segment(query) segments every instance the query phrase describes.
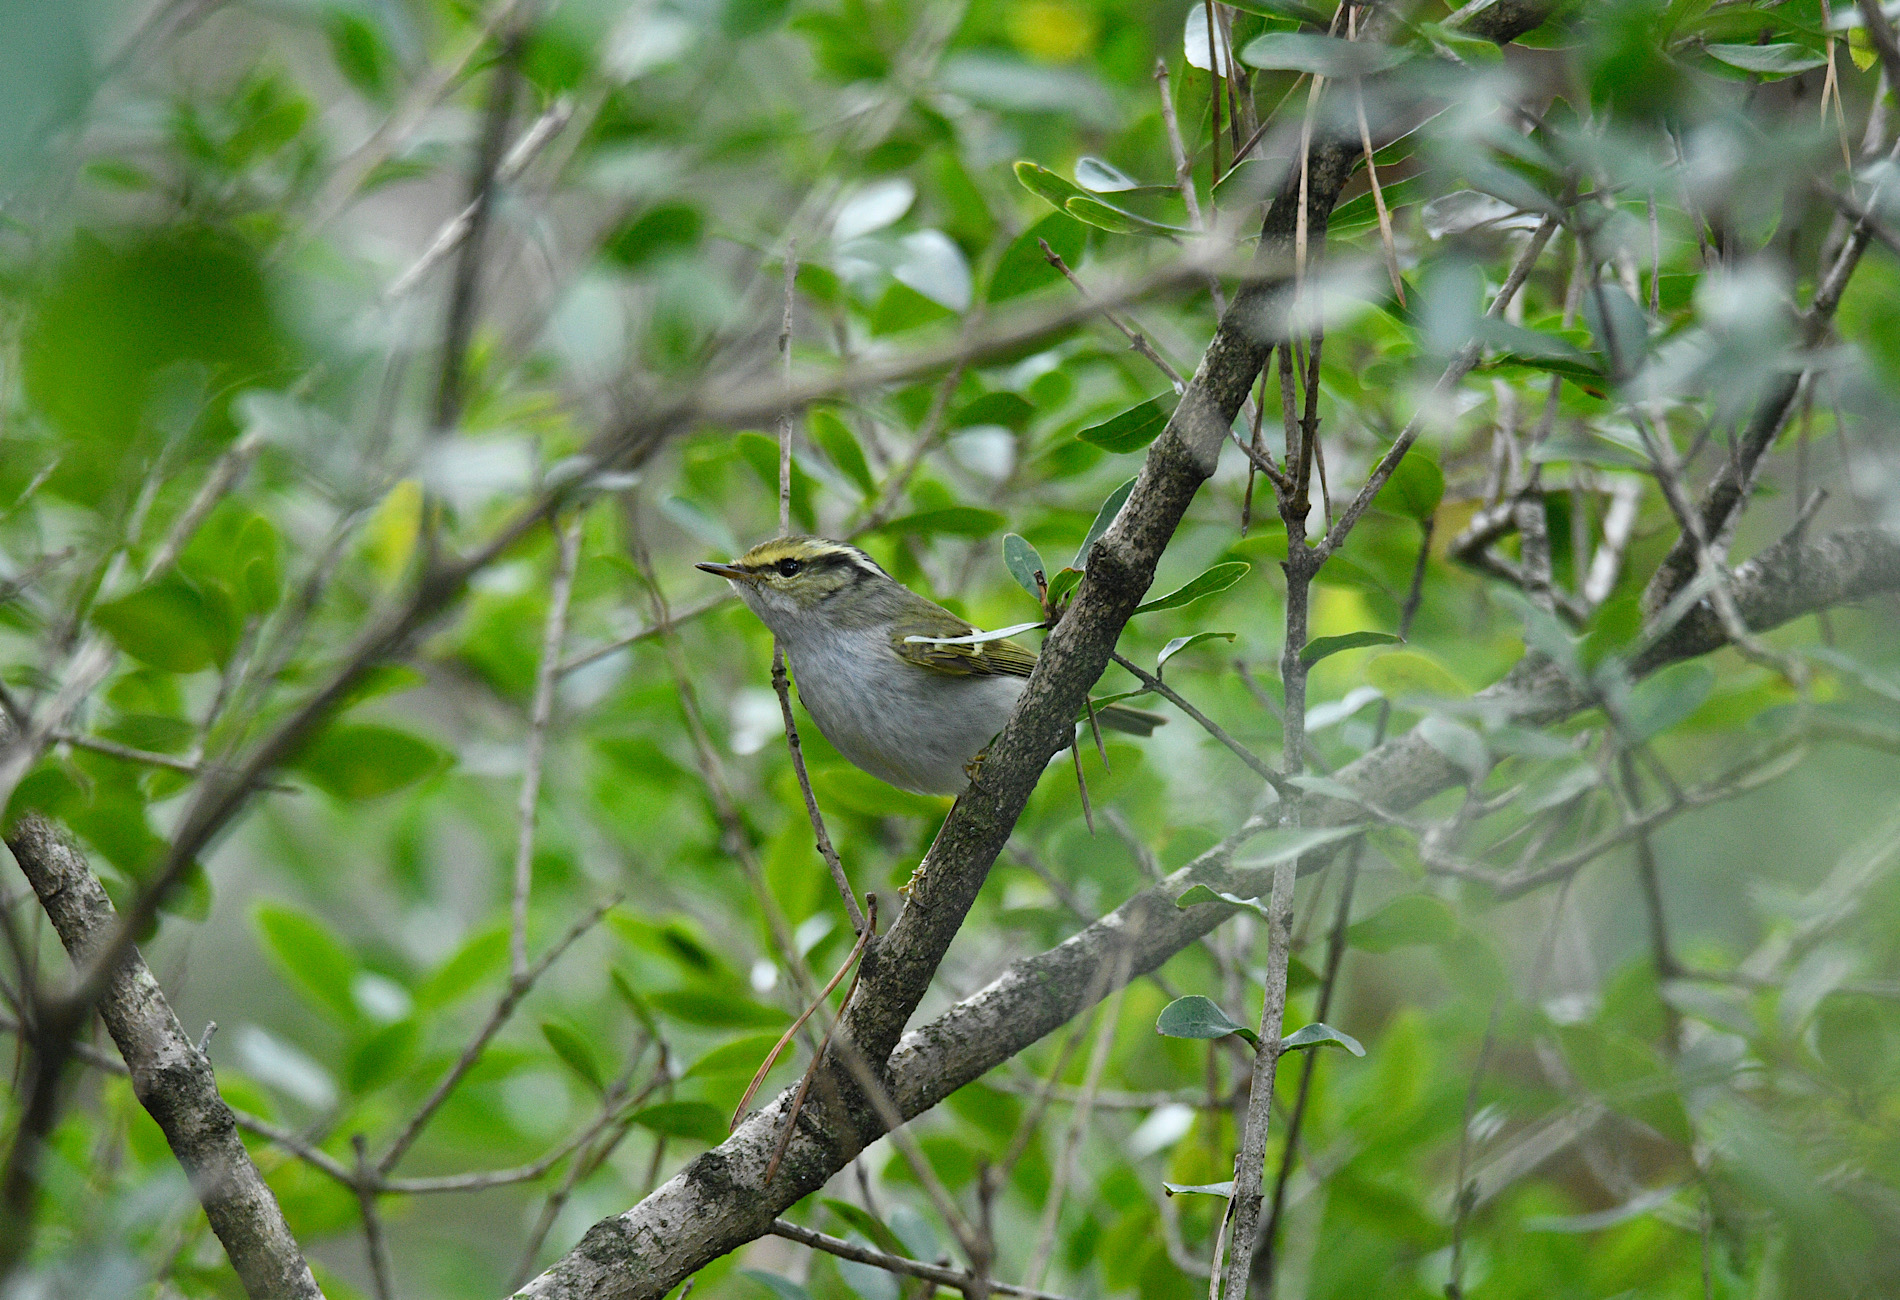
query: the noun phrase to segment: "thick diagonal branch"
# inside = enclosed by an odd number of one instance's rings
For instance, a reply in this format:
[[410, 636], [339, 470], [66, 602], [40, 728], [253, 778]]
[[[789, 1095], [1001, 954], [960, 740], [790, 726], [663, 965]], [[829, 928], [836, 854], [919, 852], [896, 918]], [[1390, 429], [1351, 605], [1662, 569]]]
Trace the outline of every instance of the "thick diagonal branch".
[[[1224, 317], [1166, 428], [1151, 448], [1125, 507], [1092, 549], [1075, 600], [1045, 643], [1034, 671], [1007, 726], [993, 743], [977, 779], [958, 801], [914, 878], [909, 905], [890, 932], [866, 954], [860, 989], [842, 1016], [843, 1032], [867, 1061], [888, 1060], [1051, 756], [1073, 742], [1073, 721], [1153, 577], [1157, 563], [1201, 485], [1213, 473], [1227, 433], [1271, 347], [1283, 338], [1296, 287], [1286, 267], [1299, 228], [1323, 228], [1360, 155], [1357, 139], [1315, 141], [1306, 164], [1304, 195], [1283, 192], [1269, 208], [1257, 255], [1267, 272], [1243, 287]], [[596, 1224], [577, 1247], [521, 1293], [538, 1297], [659, 1296], [704, 1263], [765, 1232], [778, 1212], [818, 1187], [879, 1132], [876, 1119], [843, 1069], [831, 1070], [836, 1104], [809, 1108], [772, 1184], [762, 1178], [773, 1144], [769, 1127], [782, 1119], [783, 1098], [629, 1212]], [[1467, 30], [1502, 43], [1537, 25], [1549, 11], [1547, 3], [1501, 0], [1473, 16]]]
[[[889, 1060], [887, 1089], [906, 1119], [922, 1113], [1078, 1015], [1124, 980], [1146, 975], [1229, 917], [1231, 910], [1219, 903], [1180, 909], [1173, 902], [1193, 883], [1249, 897], [1265, 888], [1264, 871], [1233, 869], [1228, 863], [1241, 838], [1236, 836], [1054, 948], [1018, 961], [988, 986], [902, 1038]], [[771, 1229], [772, 1216], [818, 1187], [880, 1132], [868, 1105], [811, 1117], [790, 1146], [778, 1181], [767, 1187], [759, 1181], [784, 1117], [783, 1095], [635, 1208], [596, 1224], [574, 1250], [521, 1294], [536, 1297], [659, 1297], [695, 1267]], [[1804, 542], [1792, 537], [1745, 564], [1733, 576], [1737, 604], [1755, 633], [1829, 606], [1900, 589], [1900, 535], [1867, 528]], [[1396, 809], [1410, 807], [1469, 778], [1415, 732], [1368, 752], [1336, 776], [1372, 803]], [[1531, 657], [1477, 698], [1506, 721], [1546, 725], [1592, 706], [1592, 696], [1543, 659]], [[1726, 645], [1720, 622], [1697, 610], [1656, 643], [1635, 665], [1643, 673]], [[1322, 801], [1301, 819], [1309, 826], [1357, 819], [1364, 813], [1350, 804]]]
[[[96, 1007], [128, 1067], [136, 1096], [158, 1124], [191, 1183], [247, 1294], [255, 1299], [287, 1297], [321, 1299], [321, 1293], [273, 1195], [241, 1142], [232, 1112], [220, 1094], [210, 1061], [185, 1033], [143, 960], [135, 951], [115, 971]], [[77, 967], [82, 967], [115, 930], [117, 916], [103, 889], [77, 850], [44, 817], [29, 813], [6, 840]]]

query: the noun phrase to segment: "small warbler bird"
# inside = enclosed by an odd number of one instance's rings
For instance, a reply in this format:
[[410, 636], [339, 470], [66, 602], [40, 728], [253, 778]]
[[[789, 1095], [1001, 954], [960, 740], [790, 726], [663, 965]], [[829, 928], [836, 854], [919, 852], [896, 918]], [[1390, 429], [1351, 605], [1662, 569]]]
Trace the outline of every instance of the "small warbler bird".
[[[970, 766], [1005, 724], [1037, 659], [1036, 652], [1009, 639], [946, 645], [944, 640], [974, 636], [977, 630], [949, 611], [900, 585], [866, 554], [847, 543], [792, 535], [760, 543], [734, 563], [702, 562], [695, 567], [729, 580], [745, 604], [772, 630], [784, 650], [806, 709], [833, 746], [857, 767], [903, 790], [932, 795], [959, 795], [968, 784]], [[1142, 710], [1109, 704], [1095, 714], [1103, 726], [1145, 736], [1166, 719]]]

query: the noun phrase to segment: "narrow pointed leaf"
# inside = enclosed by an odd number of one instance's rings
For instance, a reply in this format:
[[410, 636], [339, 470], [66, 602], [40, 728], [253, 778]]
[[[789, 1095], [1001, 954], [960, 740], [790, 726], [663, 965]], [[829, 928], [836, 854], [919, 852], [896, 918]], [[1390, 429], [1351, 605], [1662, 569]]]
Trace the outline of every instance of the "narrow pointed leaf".
[[1130, 408], [1101, 423], [1083, 429], [1075, 435], [1079, 440], [1118, 454], [1132, 452], [1148, 445], [1160, 434], [1167, 425], [1169, 414], [1161, 405], [1159, 399], [1149, 399]]
[[591, 1046], [579, 1031], [556, 1021], [544, 1021], [541, 1025], [542, 1034], [555, 1053], [564, 1063], [598, 1092], [604, 1091], [605, 1083], [601, 1068]]
[[1266, 904], [1259, 897], [1243, 898], [1234, 894], [1215, 890], [1206, 884], [1198, 884], [1191, 887], [1176, 899], [1176, 907], [1184, 910], [1190, 907], [1211, 902], [1219, 902], [1253, 911], [1264, 919], [1270, 919]]
[[1087, 191], [1066, 180], [1051, 170], [1029, 161], [1019, 161], [1013, 165], [1016, 178], [1026, 188], [1058, 209], [1062, 209], [1069, 199], [1075, 197], [1087, 197]]
[[1245, 562], [1232, 561], [1216, 565], [1176, 590], [1139, 606], [1134, 613], [1140, 614], [1182, 607], [1231, 587], [1250, 571], [1251, 565]]
[[1071, 216], [1085, 223], [1114, 233], [1169, 237], [1193, 234], [1193, 230], [1154, 221], [1110, 204], [1092, 196], [1084, 194], [1068, 199], [1062, 208]]
[[1197, 644], [1214, 639], [1221, 639], [1231, 642], [1236, 639], [1236, 634], [1231, 632], [1215, 632], [1209, 631], [1171, 639], [1158, 654], [1156, 666], [1157, 672], [1173, 657]]
[[1321, 1022], [1314, 1022], [1303, 1027], [1281, 1041], [1282, 1052], [1326, 1045], [1339, 1046], [1356, 1056], [1365, 1057], [1365, 1050], [1358, 1040], [1343, 1032]]
[[1169, 1182], [1163, 1182], [1164, 1192], [1169, 1196], [1184, 1194], [1212, 1195], [1230, 1199], [1234, 1190], [1234, 1180], [1228, 1180], [1220, 1183], [1204, 1184], [1184, 1184]]
[[1136, 479], [1130, 478], [1111, 493], [1104, 502], [1076, 554], [1072, 567], [1079, 572], [1085, 569], [1089, 551], [1097, 540], [1107, 531], [1131, 493]]
[[1401, 638], [1391, 634], [1371, 631], [1360, 631], [1336, 636], [1316, 638], [1308, 642], [1301, 652], [1300, 659], [1303, 664], [1310, 666], [1329, 656], [1348, 650], [1376, 645], [1395, 645], [1401, 643]]

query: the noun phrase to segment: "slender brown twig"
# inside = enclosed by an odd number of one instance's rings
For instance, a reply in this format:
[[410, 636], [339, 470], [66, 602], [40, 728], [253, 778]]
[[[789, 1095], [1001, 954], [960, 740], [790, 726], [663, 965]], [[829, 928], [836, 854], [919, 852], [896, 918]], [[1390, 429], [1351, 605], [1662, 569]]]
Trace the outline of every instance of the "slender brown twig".
[[527, 929], [538, 802], [561, 651], [578, 560], [582, 522], [578, 515], [557, 531], [557, 558], [532, 702], [521, 783], [517, 803], [517, 832], [514, 858], [510, 935], [511, 975], [519, 980], [528, 968]]
[[513, 977], [485, 1022], [375, 1164], [378, 1172], [386, 1175], [407, 1152], [433, 1116], [483, 1054], [487, 1046], [535, 984], [562, 955], [621, 900], [617, 893], [596, 905], [584, 915], [526, 971]]
[[[774, 1235], [845, 1259], [883, 1269], [896, 1274], [923, 1279], [954, 1290], [965, 1291], [975, 1282], [975, 1274], [910, 1259], [827, 1235], [780, 1218], [773, 1221], [768, 1230]], [[1066, 1300], [1058, 1294], [991, 1280], [987, 1288], [994, 1293], [1034, 1300]]]

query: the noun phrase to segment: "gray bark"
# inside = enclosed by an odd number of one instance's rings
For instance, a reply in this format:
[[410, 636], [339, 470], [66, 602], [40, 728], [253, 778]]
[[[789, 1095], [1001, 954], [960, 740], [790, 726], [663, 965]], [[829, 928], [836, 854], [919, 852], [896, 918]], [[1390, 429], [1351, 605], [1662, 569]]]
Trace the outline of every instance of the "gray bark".
[[[1196, 882], [1245, 897], [1264, 893], [1271, 869], [1236, 869], [1230, 865], [1234, 844], [1207, 853], [1052, 949], [1017, 961], [992, 983], [900, 1039], [888, 1065], [888, 1090], [904, 1117], [914, 1117], [1074, 1018], [1121, 980], [1145, 975], [1228, 918], [1232, 910], [1215, 903], [1180, 910], [1173, 900]], [[569, 1254], [518, 1294], [548, 1300], [660, 1297], [703, 1264], [769, 1231], [773, 1216], [819, 1187], [882, 1131], [868, 1105], [847, 1106], [821, 1120], [805, 1114], [772, 1186], [761, 1180], [784, 1116], [785, 1095], [636, 1206], [595, 1225]], [[1900, 536], [1877, 530], [1851, 530], [1805, 543], [1787, 539], [1735, 571], [1736, 600], [1752, 630], [1763, 631], [1810, 612], [1900, 589]], [[1408, 733], [1363, 756], [1336, 774], [1338, 779], [1383, 807], [1402, 810], [1468, 778], [1416, 733]], [[1532, 656], [1478, 697], [1509, 720], [1546, 725], [1591, 706], [1590, 696], [1547, 662]], [[1727, 644], [1715, 615], [1699, 606], [1638, 662], [1644, 672]], [[1322, 801], [1301, 820], [1310, 825], [1353, 820], [1356, 809], [1344, 803]]]
[[[160, 1127], [195, 1191], [247, 1294], [255, 1300], [321, 1300], [322, 1295], [274, 1197], [241, 1141], [231, 1109], [221, 1096], [210, 1061], [187, 1036], [141, 956], [134, 950], [112, 975], [96, 1008], [127, 1066], [136, 1096]], [[21, 818], [6, 841], [77, 968], [83, 969], [117, 930], [116, 912], [82, 855], [40, 814]]]

